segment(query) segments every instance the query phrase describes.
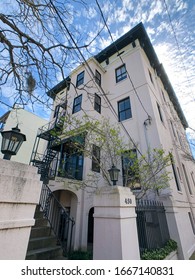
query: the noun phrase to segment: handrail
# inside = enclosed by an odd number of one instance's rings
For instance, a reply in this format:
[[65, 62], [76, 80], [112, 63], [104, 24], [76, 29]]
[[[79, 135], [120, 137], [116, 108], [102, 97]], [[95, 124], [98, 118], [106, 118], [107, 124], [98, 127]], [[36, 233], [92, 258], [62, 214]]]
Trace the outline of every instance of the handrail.
[[39, 203], [44, 213], [44, 216], [48, 221], [54, 233], [57, 238], [58, 242], [61, 246], [64, 254], [65, 255], [69, 254], [71, 250], [72, 240], [73, 227], [75, 223], [74, 219], [70, 217], [70, 216], [67, 212], [67, 211], [61, 204], [53, 193], [47, 185], [43, 184]]

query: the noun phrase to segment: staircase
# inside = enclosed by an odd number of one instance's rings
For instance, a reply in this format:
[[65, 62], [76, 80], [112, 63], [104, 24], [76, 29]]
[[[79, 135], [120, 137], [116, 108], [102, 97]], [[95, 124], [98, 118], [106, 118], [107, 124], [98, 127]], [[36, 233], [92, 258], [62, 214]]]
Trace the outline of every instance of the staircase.
[[44, 213], [40, 210], [40, 206], [37, 206], [35, 213], [35, 225], [32, 227], [31, 232], [29, 243], [26, 256], [26, 260], [63, 260], [68, 259], [63, 256], [63, 252], [62, 248], [58, 243], [57, 239], [53, 233], [49, 224], [46, 218], [44, 218]]
[[[36, 157], [36, 153], [34, 159], [30, 160], [32, 161], [34, 166], [38, 167], [38, 174], [41, 174], [40, 180], [43, 181], [47, 180], [50, 176], [50, 178], [56, 175], [54, 174], [52, 174], [52, 169], [50, 165], [55, 158], [57, 160], [57, 158], [56, 158], [58, 153], [57, 152], [50, 149], [47, 149], [44, 155], [43, 154], [41, 160], [40, 158], [40, 154], [38, 160]], [[57, 161], [56, 162], [57, 165]]]

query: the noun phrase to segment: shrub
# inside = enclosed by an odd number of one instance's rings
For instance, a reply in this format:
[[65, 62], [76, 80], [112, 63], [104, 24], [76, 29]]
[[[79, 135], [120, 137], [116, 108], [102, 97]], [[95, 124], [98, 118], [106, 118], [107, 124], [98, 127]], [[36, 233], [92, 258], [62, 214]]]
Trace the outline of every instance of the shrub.
[[71, 260], [91, 260], [92, 258], [92, 253], [85, 251], [77, 250], [79, 251], [74, 251], [69, 254], [68, 259]]
[[177, 248], [177, 243], [173, 240], [170, 239], [165, 245], [163, 248], [156, 249], [152, 250], [145, 250], [141, 255], [141, 259], [144, 260], [161, 260], [165, 259], [167, 255], [169, 255], [171, 252], [176, 250]]

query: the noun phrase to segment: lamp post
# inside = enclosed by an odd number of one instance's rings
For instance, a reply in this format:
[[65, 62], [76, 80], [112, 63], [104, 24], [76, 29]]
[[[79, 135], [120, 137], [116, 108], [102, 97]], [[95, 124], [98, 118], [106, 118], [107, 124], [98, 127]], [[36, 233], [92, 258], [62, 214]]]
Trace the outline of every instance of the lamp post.
[[3, 159], [10, 160], [12, 155], [16, 155], [21, 146], [24, 141], [26, 141], [26, 137], [24, 134], [20, 133], [20, 130], [17, 125], [14, 129], [13, 127], [12, 130], [7, 131], [3, 131], [1, 132], [2, 136], [2, 140], [1, 151], [4, 155]]
[[120, 170], [119, 169], [114, 166], [116, 165], [112, 165], [112, 168], [108, 170], [110, 177], [111, 181], [113, 182], [113, 186], [116, 185], [117, 180], [118, 182], [118, 177]]

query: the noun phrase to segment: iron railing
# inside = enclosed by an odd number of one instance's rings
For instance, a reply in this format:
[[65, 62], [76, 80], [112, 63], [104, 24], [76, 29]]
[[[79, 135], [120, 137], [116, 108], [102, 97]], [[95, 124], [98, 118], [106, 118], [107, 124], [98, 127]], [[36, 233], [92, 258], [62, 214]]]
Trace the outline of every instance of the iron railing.
[[58, 242], [61, 246], [63, 250], [64, 255], [68, 255], [71, 251], [72, 241], [73, 227], [75, 223], [73, 217], [72, 219], [66, 210], [60, 203], [52, 192], [47, 185], [43, 184], [39, 203], [44, 213], [44, 216], [48, 221], [54, 233], [57, 238]]
[[139, 244], [140, 249], [140, 253], [147, 249], [149, 250], [153, 249], [162, 248], [165, 244], [170, 238], [167, 222], [166, 218], [165, 209], [162, 202], [157, 201], [141, 200], [137, 200], [136, 203], [137, 225]]

